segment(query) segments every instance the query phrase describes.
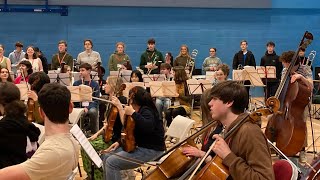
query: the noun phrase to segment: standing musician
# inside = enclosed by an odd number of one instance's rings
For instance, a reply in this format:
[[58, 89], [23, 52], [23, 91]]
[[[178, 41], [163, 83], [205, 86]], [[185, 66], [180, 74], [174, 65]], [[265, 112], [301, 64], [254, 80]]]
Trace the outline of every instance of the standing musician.
[[265, 93], [265, 97], [266, 99], [270, 97], [270, 96], [274, 96], [279, 85], [279, 81], [281, 80], [281, 72], [283, 68], [282, 64], [279, 60], [279, 57], [274, 50], [275, 46], [275, 43], [271, 41], [266, 44], [267, 51], [266, 51], [264, 56], [262, 57], [260, 62], [260, 66], [275, 66], [276, 70], [276, 78], [274, 79], [269, 79], [268, 76], [263, 81], [266, 86], [264, 89]]
[[147, 74], [151, 69], [151, 74], [159, 74], [159, 72], [160, 72], [158, 67], [160, 66], [161, 62], [164, 62], [164, 59], [162, 53], [156, 49], [155, 48], [155, 39], [152, 38], [148, 40], [147, 45], [148, 47], [144, 53], [142, 53], [140, 60], [140, 70], [141, 68], [144, 72], [144, 74]]
[[222, 164], [226, 166], [229, 170], [230, 175], [228, 179], [246, 180], [251, 179], [274, 179], [274, 176], [271, 158], [267, 141], [263, 133], [258, 125], [251, 122], [244, 111], [248, 104], [248, 94], [244, 86], [234, 81], [224, 81], [213, 87], [210, 94], [211, 100], [209, 103], [212, 119], [219, 121], [225, 128], [225, 134], [244, 118], [248, 118], [246, 122], [235, 132], [227, 142], [223, 138], [218, 135], [213, 135], [216, 141], [212, 151], [222, 159]]
[[175, 59], [173, 65], [173, 67], [180, 66], [185, 67], [185, 70], [189, 71], [188, 72], [188, 74], [191, 70], [191, 68], [188, 64], [188, 62], [192, 60], [192, 59], [189, 53], [189, 49], [188, 46], [183, 44], [184, 45], [181, 45], [179, 54]]
[[[304, 84], [312, 91], [313, 87], [312, 71], [311, 71], [310, 67], [306, 65], [302, 65], [299, 58], [298, 58], [297, 62], [296, 62], [294, 67], [292, 69], [291, 83], [293, 83], [297, 81], [299, 81]], [[282, 55], [280, 56], [280, 60], [285, 68], [284, 68], [282, 72], [282, 77], [286, 72], [287, 68], [288, 68], [293, 57], [295, 52], [293, 51], [289, 51], [282, 53]], [[306, 145], [307, 147], [307, 138], [305, 138], [305, 141], [304, 146], [299, 155], [299, 160], [301, 163], [305, 163], [306, 162], [305, 149]], [[304, 113], [307, 118], [307, 108], [306, 106], [305, 113]], [[304, 120], [306, 121], [306, 118]]]
[[118, 71], [119, 68], [124, 69], [132, 70], [132, 67], [130, 61], [130, 57], [124, 52], [125, 48], [125, 44], [123, 42], [120, 42], [116, 43], [116, 51], [112, 54], [110, 55], [109, 60], [109, 71]]
[[72, 67], [73, 67], [73, 57], [68, 53], [67, 52], [67, 42], [64, 40], [60, 40], [58, 43], [58, 48], [59, 52], [52, 57], [51, 68], [53, 70], [57, 70], [59, 68], [63, 68], [60, 66], [64, 63], [69, 66]]
[[85, 39], [84, 41], [84, 45], [85, 51], [82, 52], [78, 54], [77, 60], [77, 64], [80, 64], [87, 63], [91, 65], [93, 69], [94, 70], [96, 71], [98, 62], [102, 63], [101, 58], [99, 52], [95, 51], [92, 50], [93, 46], [93, 44], [92, 40], [88, 39]]
[[50, 83], [50, 79], [48, 75], [43, 72], [34, 72], [36, 73], [32, 73], [29, 78], [29, 83], [31, 86], [31, 91], [30, 89], [27, 93], [28, 98], [29, 98], [33, 99], [34, 103], [33, 112], [34, 122], [38, 123], [43, 125], [44, 121], [42, 117], [40, 115], [39, 108], [40, 106], [38, 100], [38, 94], [44, 85]]
[[[129, 153], [123, 150], [119, 142], [116, 142], [109, 147], [105, 152], [112, 152], [123, 157], [133, 158], [141, 161], [146, 162], [150, 160], [156, 156], [160, 154], [165, 150], [164, 135], [163, 122], [159, 118], [157, 110], [150, 94], [144, 88], [136, 86], [131, 89], [129, 93], [129, 106], [125, 106], [123, 110], [121, 103], [115, 96], [112, 100], [119, 110], [119, 113], [123, 115], [127, 115], [132, 117], [135, 123], [134, 135], [136, 143], [136, 147], [134, 151]], [[121, 170], [132, 169], [140, 166], [136, 163], [130, 162], [111, 154], [105, 154], [102, 156], [105, 173], [105, 180], [121, 180], [120, 172]], [[121, 116], [121, 121], [124, 125], [124, 116]]]
[[215, 71], [217, 70], [217, 66], [222, 63], [221, 59], [220, 58], [216, 56], [216, 50], [217, 52], [216, 48], [213, 47], [209, 49], [209, 52], [210, 56], [206, 58], [205, 59], [202, 66], [204, 72], [209, 71]]
[[[21, 61], [18, 65], [20, 68], [20, 74], [14, 81], [15, 84], [22, 84], [26, 82], [28, 82], [29, 78], [29, 77], [32, 73], [33, 71], [31, 63], [28, 61]], [[23, 76], [22, 74], [23, 72]]]
[[[99, 97], [100, 95], [100, 90], [99, 85], [96, 81], [92, 80], [90, 75], [92, 68], [92, 66], [90, 64], [86, 63], [79, 65], [80, 71], [80, 76], [83, 77], [79, 80], [74, 82], [73, 86], [86, 85], [91, 87], [92, 89], [92, 96], [95, 97]], [[89, 117], [90, 125], [90, 133], [93, 134], [97, 132], [99, 128], [98, 117], [98, 101], [96, 100], [92, 102], [82, 102], [82, 107], [84, 107], [84, 116], [88, 116]], [[77, 107], [81, 107], [79, 103], [75, 103], [76, 108]]]
[[174, 80], [176, 84], [176, 88], [177, 92], [180, 95], [176, 98], [174, 98], [174, 106], [170, 106], [165, 112], [165, 116], [167, 123], [168, 128], [175, 117], [179, 115], [186, 116], [186, 115], [191, 113], [191, 96], [190, 96], [188, 91], [187, 82], [186, 82], [188, 78], [184, 66], [178, 66], [173, 68], [174, 76]]

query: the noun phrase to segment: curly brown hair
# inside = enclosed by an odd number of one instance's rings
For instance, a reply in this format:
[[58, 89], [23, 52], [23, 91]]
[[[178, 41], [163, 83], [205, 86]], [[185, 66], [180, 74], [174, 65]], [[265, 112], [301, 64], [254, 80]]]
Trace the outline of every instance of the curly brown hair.
[[294, 51], [285, 51], [287, 52], [283, 52], [280, 57], [279, 60], [281, 62], [286, 63], [290, 63], [295, 53]]

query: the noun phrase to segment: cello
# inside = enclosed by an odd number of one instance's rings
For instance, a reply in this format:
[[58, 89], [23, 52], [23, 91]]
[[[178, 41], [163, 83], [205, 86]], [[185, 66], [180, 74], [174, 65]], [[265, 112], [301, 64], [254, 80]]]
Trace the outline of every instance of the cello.
[[273, 142], [276, 142], [276, 146], [287, 156], [292, 156], [299, 152], [302, 148], [304, 144], [306, 136], [306, 124], [304, 120], [304, 112], [305, 108], [308, 104], [311, 96], [311, 89], [308, 88], [308, 86], [298, 81], [290, 84], [291, 76], [291, 72], [295, 65], [297, 61], [298, 57], [298, 53], [301, 48], [305, 48], [313, 41], [313, 36], [310, 32], [306, 31], [296, 52], [295, 53], [285, 74], [281, 80], [280, 84], [275, 94], [275, 98], [280, 100], [280, 107], [279, 112], [275, 112], [269, 120], [265, 132], [266, 137]]
[[[278, 111], [279, 105], [279, 100], [274, 98], [275, 97], [270, 97], [267, 101], [266, 103], [269, 108], [265, 108], [259, 109], [254, 112], [250, 114], [248, 114], [242, 119], [231, 129], [225, 134], [224, 140], [226, 141], [230, 139], [239, 129], [243, 124], [249, 121], [253, 123], [255, 123], [260, 120], [261, 115], [262, 116], [269, 115], [273, 113]], [[195, 179], [198, 180], [204, 180], [209, 179], [220, 180], [227, 179], [229, 175], [229, 172], [227, 167], [222, 164], [222, 158], [221, 158], [217, 155], [209, 161], [205, 166], [197, 175]], [[189, 179], [190, 180], [191, 179], [197, 170], [196, 168]], [[209, 149], [210, 152], [215, 143], [213, 143]], [[203, 160], [207, 157], [205, 156], [204, 155]], [[200, 163], [198, 167], [202, 164]]]
[[187, 168], [192, 164], [195, 162], [196, 158], [194, 157], [188, 157], [184, 154], [182, 148], [188, 146], [188, 145], [196, 147], [195, 146], [194, 139], [198, 136], [205, 132], [216, 124], [215, 120], [211, 122], [204, 126], [200, 130], [183, 141], [182, 141], [178, 143], [170, 149], [163, 154], [153, 159], [157, 160], [164, 156], [172, 151], [172, 152], [161, 164], [157, 166], [155, 170], [154, 170], [143, 179], [147, 180], [151, 180], [155, 179], [160, 180], [164, 180], [180, 176], [185, 170]]

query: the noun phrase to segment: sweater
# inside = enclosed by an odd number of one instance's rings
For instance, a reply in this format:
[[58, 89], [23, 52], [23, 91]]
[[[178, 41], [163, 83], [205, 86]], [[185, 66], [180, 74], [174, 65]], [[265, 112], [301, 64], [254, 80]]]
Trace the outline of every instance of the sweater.
[[40, 130], [33, 124], [27, 121], [27, 119], [24, 115], [18, 118], [14, 118], [5, 116], [0, 122], [0, 144], [1, 148], [0, 149], [0, 169], [9, 166], [21, 163], [27, 160], [26, 148], [27, 144], [27, 135], [31, 142], [37, 142], [40, 134]]
[[130, 63], [130, 59], [128, 55], [124, 53], [119, 54], [121, 53], [114, 52], [114, 53], [110, 55], [109, 60], [109, 64], [108, 62], [109, 67], [109, 71], [118, 71], [118, 67], [117, 66], [118, 64], [122, 65], [128, 62], [129, 61]]
[[237, 69], [240, 64], [243, 66], [252, 66], [256, 67], [255, 57], [254, 56], [252, 52], [251, 51], [247, 51], [246, 56], [245, 54], [245, 58], [243, 52], [244, 51], [240, 51], [238, 52], [234, 55], [233, 62], [233, 69]]
[[203, 67], [203, 71], [210, 71], [210, 67], [216, 67], [220, 64], [222, 63], [220, 59], [221, 58], [215, 57], [207, 57], [204, 61], [202, 67]]
[[147, 74], [148, 70], [149, 69], [145, 68], [145, 64], [146, 66], [148, 62], [151, 63], [155, 61], [156, 61], [155, 65], [159, 67], [158, 68], [151, 71], [151, 74], [159, 74], [160, 72], [160, 66], [164, 61], [164, 59], [162, 53], [156, 49], [153, 50], [155, 51], [150, 51], [149, 49], [145, 49], [147, 50], [143, 53], [142, 54], [140, 58], [140, 70], [141, 68], [144, 72], [144, 74]]
[[51, 65], [51, 70], [57, 70], [61, 65], [58, 58], [59, 55], [60, 60], [62, 61], [60, 62], [65, 62], [65, 64], [69, 66], [72, 70], [73, 66], [73, 58], [70, 54], [66, 52], [62, 53], [58, 52], [60, 53], [58, 53], [54, 55], [53, 54]]

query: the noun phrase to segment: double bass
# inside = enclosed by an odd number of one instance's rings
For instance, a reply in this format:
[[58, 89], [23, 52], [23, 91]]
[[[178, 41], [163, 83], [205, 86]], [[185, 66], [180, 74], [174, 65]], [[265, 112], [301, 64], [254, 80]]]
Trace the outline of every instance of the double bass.
[[295, 65], [298, 59], [298, 53], [301, 48], [305, 48], [313, 41], [313, 36], [310, 32], [306, 31], [301, 41], [297, 50], [294, 55], [286, 72], [281, 81], [274, 98], [279, 99], [280, 103], [280, 107], [279, 111], [274, 113], [269, 120], [265, 132], [266, 137], [273, 142], [276, 142], [276, 146], [287, 156], [293, 156], [297, 153], [300, 152], [304, 144], [306, 136], [306, 124], [304, 120], [304, 111], [310, 100], [311, 94], [311, 89], [308, 88], [308, 86], [298, 81], [291, 83], [291, 72]]

